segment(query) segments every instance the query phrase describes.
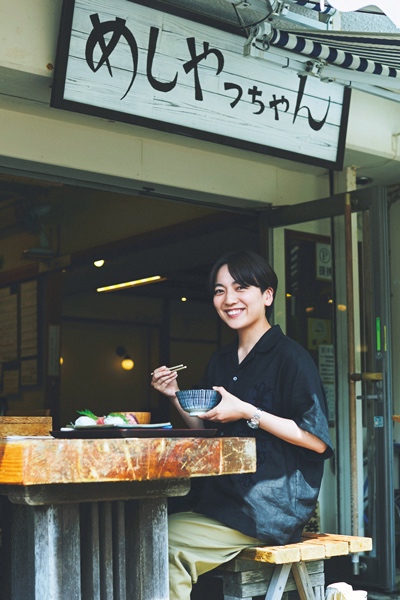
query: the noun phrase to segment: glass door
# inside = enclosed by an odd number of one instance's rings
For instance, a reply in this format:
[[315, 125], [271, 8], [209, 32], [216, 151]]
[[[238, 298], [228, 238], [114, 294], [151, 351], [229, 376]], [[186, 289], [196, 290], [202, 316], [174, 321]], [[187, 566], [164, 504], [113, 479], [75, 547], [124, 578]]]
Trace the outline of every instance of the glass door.
[[396, 583], [394, 509], [392, 415], [391, 348], [388, 233], [386, 193], [384, 189], [370, 189], [303, 204], [271, 208], [263, 215], [269, 234], [269, 252], [281, 283], [273, 321], [280, 324], [285, 332], [309, 350], [319, 368], [327, 393], [331, 435], [335, 446], [335, 456], [326, 466], [319, 502], [319, 521], [320, 531], [373, 537], [373, 550], [365, 555], [331, 559], [327, 565], [327, 575], [352, 583], [356, 590], [365, 587], [394, 591]]

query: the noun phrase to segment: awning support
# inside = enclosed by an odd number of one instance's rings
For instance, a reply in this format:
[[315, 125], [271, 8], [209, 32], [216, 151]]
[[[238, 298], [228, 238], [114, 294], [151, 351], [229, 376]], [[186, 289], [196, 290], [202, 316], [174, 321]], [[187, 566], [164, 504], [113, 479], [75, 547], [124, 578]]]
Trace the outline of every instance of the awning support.
[[383, 36], [372, 38], [358, 33], [356, 37], [338, 32], [325, 33], [305, 32], [298, 34], [275, 29], [270, 22], [264, 21], [251, 29], [244, 46], [244, 55], [262, 59], [279, 64], [284, 68], [290, 68], [302, 75], [317, 76], [321, 81], [339, 83], [348, 87], [373, 86], [379, 89], [400, 90], [400, 39], [392, 36]]

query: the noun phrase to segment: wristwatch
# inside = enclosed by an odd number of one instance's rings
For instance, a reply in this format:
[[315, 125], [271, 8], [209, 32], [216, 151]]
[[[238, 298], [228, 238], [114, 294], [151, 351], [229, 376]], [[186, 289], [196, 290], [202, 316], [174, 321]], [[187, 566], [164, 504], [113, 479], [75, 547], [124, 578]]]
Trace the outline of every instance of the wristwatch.
[[255, 413], [251, 419], [247, 421], [247, 424], [250, 428], [255, 429], [259, 428], [259, 426], [261, 415], [263, 411], [260, 409], [258, 407]]

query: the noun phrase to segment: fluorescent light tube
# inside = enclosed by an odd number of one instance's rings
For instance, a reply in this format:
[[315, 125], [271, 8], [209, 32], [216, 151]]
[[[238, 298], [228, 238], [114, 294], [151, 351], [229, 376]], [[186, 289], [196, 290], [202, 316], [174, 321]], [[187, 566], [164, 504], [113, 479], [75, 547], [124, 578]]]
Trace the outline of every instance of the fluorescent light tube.
[[149, 277], [132, 281], [116, 284], [111, 285], [97, 288], [96, 292], [106, 292], [126, 288], [143, 285], [161, 281], [165, 281], [166, 279], [165, 277], [157, 276], [152, 276], [154, 277]]

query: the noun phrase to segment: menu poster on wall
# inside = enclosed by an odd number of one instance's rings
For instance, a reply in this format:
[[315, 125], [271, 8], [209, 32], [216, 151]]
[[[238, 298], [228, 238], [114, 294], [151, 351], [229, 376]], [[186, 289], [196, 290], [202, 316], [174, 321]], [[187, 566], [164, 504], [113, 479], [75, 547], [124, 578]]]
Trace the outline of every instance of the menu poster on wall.
[[17, 309], [18, 305], [17, 300], [18, 297], [16, 292], [9, 287], [0, 290], [0, 361], [3, 362], [17, 360], [18, 356], [18, 320]]
[[325, 389], [327, 399], [328, 411], [328, 417], [331, 424], [335, 422], [335, 365], [334, 346], [330, 344], [320, 344], [318, 348], [318, 365], [321, 379]]
[[21, 386], [29, 386], [36, 385], [38, 382], [37, 363], [37, 359], [31, 359], [27, 360], [21, 360], [21, 371], [20, 380]]
[[32, 281], [21, 284], [20, 290], [20, 357], [37, 356], [37, 351], [38, 336], [37, 329], [37, 281]]
[[19, 393], [20, 386], [33, 386], [38, 384], [38, 282], [34, 280], [0, 289], [0, 391], [3, 396], [11, 396]]
[[19, 376], [20, 374], [18, 369], [14, 369], [10, 370], [5, 370], [3, 374], [3, 396], [8, 397], [6, 396], [11, 396], [17, 394], [19, 390]]

